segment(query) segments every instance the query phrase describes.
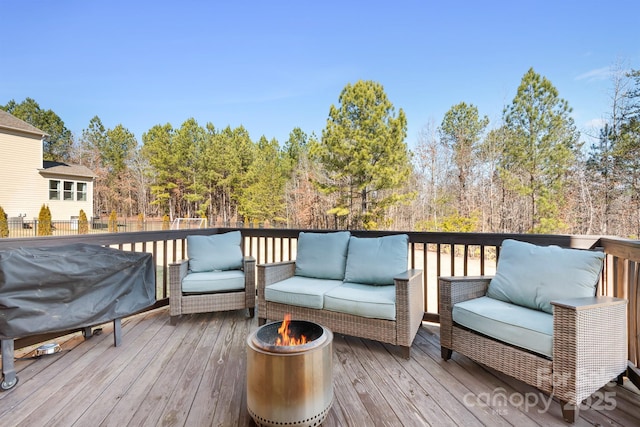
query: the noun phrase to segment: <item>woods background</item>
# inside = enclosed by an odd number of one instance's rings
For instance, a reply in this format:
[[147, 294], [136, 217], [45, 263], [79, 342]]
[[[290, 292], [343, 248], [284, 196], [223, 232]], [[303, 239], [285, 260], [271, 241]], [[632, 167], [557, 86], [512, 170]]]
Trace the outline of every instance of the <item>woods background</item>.
[[500, 123], [492, 123], [472, 104], [461, 102], [452, 106], [441, 120], [426, 123], [411, 150], [407, 144], [406, 118], [402, 108], [396, 110], [380, 83], [362, 80], [344, 87], [336, 105], [330, 105], [326, 126], [321, 135], [308, 134], [299, 128], [293, 128], [287, 141], [268, 140], [263, 136], [254, 140], [242, 126], [218, 128], [211, 122], [202, 125], [189, 118], [178, 127], [168, 123], [154, 126], [137, 139], [122, 123], [108, 130], [96, 115], [80, 135], [73, 135], [54, 111], [42, 109], [34, 99], [12, 100], [0, 108], [46, 132], [44, 159], [85, 165], [95, 172], [94, 213], [105, 217], [114, 211], [121, 217], [143, 217], [206, 218], [211, 224], [266, 223], [272, 226], [304, 228], [351, 228], [435, 231], [598, 234], [637, 238], [640, 234], [640, 70], [614, 70], [607, 116], [595, 135], [583, 135], [574, 127], [569, 100], [563, 99], [550, 81], [531, 69], [524, 75], [511, 103], [505, 106]]

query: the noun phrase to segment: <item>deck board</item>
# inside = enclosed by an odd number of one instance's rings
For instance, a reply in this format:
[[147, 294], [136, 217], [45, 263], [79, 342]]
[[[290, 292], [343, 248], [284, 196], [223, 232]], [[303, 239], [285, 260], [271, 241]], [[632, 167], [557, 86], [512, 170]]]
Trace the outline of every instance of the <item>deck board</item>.
[[[63, 351], [49, 356], [30, 358], [29, 348], [17, 351], [15, 364], [20, 381], [14, 390], [0, 394], [0, 418], [3, 426], [34, 425], [70, 426], [254, 426], [246, 408], [246, 337], [258, 327], [256, 318], [249, 319], [244, 311], [183, 316], [175, 327], [170, 325], [167, 307], [124, 319], [122, 346], [113, 347], [112, 323], [102, 325], [103, 333], [86, 340], [79, 334], [58, 338]], [[414, 343], [410, 360], [403, 359], [395, 347], [377, 342], [335, 334], [334, 339], [334, 404], [325, 421], [324, 426], [470, 426], [474, 425], [563, 426], [559, 404], [554, 400], [547, 413], [542, 403], [532, 408], [513, 402], [496, 401], [493, 405], [468, 404], [472, 399], [486, 397], [502, 389], [507, 396], [530, 394], [544, 396], [532, 387], [477, 364], [456, 353], [445, 363], [440, 356], [438, 325], [424, 323]], [[622, 387], [611, 384], [599, 391], [613, 394], [616, 405], [603, 410], [581, 409], [577, 427], [597, 425], [640, 426], [640, 395]]]

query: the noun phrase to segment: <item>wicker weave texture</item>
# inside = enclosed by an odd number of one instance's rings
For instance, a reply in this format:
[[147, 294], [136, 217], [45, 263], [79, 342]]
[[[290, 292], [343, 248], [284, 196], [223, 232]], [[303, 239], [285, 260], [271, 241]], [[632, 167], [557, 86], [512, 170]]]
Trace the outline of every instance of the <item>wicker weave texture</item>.
[[462, 354], [475, 361], [483, 364], [529, 384], [547, 393], [551, 393], [552, 389], [551, 379], [553, 366], [551, 361], [516, 348], [474, 333], [453, 325], [452, 335], [453, 339], [453, 350]]
[[422, 270], [409, 270], [402, 278], [396, 279], [396, 321], [369, 318], [343, 313], [265, 301], [265, 287], [269, 284], [275, 283], [293, 276], [295, 272], [295, 262], [279, 263], [258, 265], [257, 299], [258, 318], [275, 321], [283, 319], [285, 314], [291, 314], [293, 319], [312, 321], [322, 325], [337, 333], [370, 339], [404, 347], [410, 347], [421, 324], [424, 312], [422, 305]]
[[182, 280], [188, 273], [188, 260], [183, 260], [169, 265], [169, 294], [170, 316], [176, 316], [187, 314], [234, 310], [255, 307], [255, 259], [252, 257], [245, 257], [243, 261], [243, 270], [245, 278], [245, 289], [242, 291], [236, 291], [225, 293], [210, 293], [195, 295], [191, 294], [187, 295], [183, 295], [181, 286]]
[[452, 326], [453, 328], [452, 313], [453, 305], [457, 303], [479, 297], [485, 295], [490, 281], [490, 277], [439, 277], [439, 284], [440, 299], [439, 303], [440, 321], [441, 334], [440, 338], [442, 346], [452, 350]]
[[574, 404], [581, 402], [625, 370], [627, 366], [626, 301], [619, 301], [613, 304], [607, 304], [584, 310], [575, 310], [554, 306], [554, 344], [553, 353], [555, 382], [553, 394], [561, 400]]
[[581, 402], [625, 370], [627, 362], [627, 349], [626, 300], [605, 297], [587, 298], [583, 306], [579, 306], [581, 299], [571, 300], [577, 304], [574, 308], [565, 302], [562, 306], [554, 305], [553, 360], [514, 347], [455, 325], [452, 320], [452, 308], [455, 303], [485, 295], [489, 278], [447, 277], [439, 280], [440, 292], [441, 346], [450, 349], [553, 395], [563, 402], [574, 404]]

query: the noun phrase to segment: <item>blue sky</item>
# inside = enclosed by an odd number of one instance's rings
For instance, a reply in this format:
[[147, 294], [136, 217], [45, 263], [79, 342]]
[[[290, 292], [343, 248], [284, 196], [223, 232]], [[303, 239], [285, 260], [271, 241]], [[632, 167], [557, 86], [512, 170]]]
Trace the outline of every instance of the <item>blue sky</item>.
[[256, 142], [263, 135], [284, 143], [293, 127], [321, 136], [331, 104], [336, 104], [344, 85], [367, 79], [381, 83], [394, 107], [404, 109], [408, 120], [407, 144], [415, 146], [420, 131], [430, 122], [438, 125], [449, 108], [463, 101], [477, 106], [481, 114], [490, 117], [490, 127], [499, 126], [503, 107], [511, 102], [523, 75], [530, 67], [550, 80], [574, 110], [573, 114], [578, 130], [589, 131], [610, 112], [610, 68], [621, 62], [625, 68], [640, 69], [640, 33], [637, 29], [640, 1], [430, 1], [216, 1], [85, 1], [20, 1], [0, 0], [0, 104], [32, 97], [42, 108], [54, 110], [77, 137], [96, 114], [109, 129], [121, 123], [139, 138], [155, 124], [171, 123], [176, 128], [192, 116], [203, 126], [209, 121], [218, 128], [244, 126]]

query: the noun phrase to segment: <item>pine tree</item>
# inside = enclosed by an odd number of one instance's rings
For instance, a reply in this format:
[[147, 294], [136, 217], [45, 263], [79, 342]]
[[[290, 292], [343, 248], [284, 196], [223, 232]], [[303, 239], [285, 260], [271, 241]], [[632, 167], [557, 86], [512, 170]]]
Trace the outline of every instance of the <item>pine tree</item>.
[[3, 208], [0, 205], [0, 238], [5, 238], [9, 236], [9, 232], [7, 215]]
[[89, 230], [89, 226], [87, 217], [85, 212], [81, 209], [79, 213], [78, 228], [78, 234], [88, 234]]
[[504, 111], [504, 121], [509, 137], [502, 146], [503, 153], [500, 169], [500, 174], [507, 187], [522, 197], [528, 199], [527, 231], [539, 233], [562, 232], [565, 226], [562, 221], [562, 213], [565, 206], [569, 180], [566, 177], [575, 164], [580, 146], [578, 142], [579, 135], [570, 114], [572, 110], [566, 100], [560, 98], [557, 90], [548, 79], [538, 74], [531, 68], [524, 76], [511, 105], [507, 106]]
[[38, 221], [38, 229], [37, 236], [48, 236], [52, 235], [52, 220], [51, 213], [47, 205], [43, 204], [39, 212]]
[[108, 231], [111, 232], [116, 232], [118, 231], [117, 216], [116, 212], [117, 211], [113, 210], [110, 215], [108, 221]]
[[383, 227], [387, 208], [401, 201], [411, 198], [414, 194], [400, 194], [398, 190], [408, 182], [411, 172], [410, 154], [405, 143], [407, 124], [404, 112], [401, 108], [397, 115], [381, 84], [370, 81], [359, 81], [352, 85], [348, 84], [340, 94], [338, 107], [331, 105], [326, 127], [323, 131], [321, 141], [312, 148], [312, 154], [325, 168], [328, 178], [319, 185], [326, 194], [338, 195], [333, 207], [329, 213], [346, 219], [345, 226], [352, 229], [364, 228], [373, 229]]

